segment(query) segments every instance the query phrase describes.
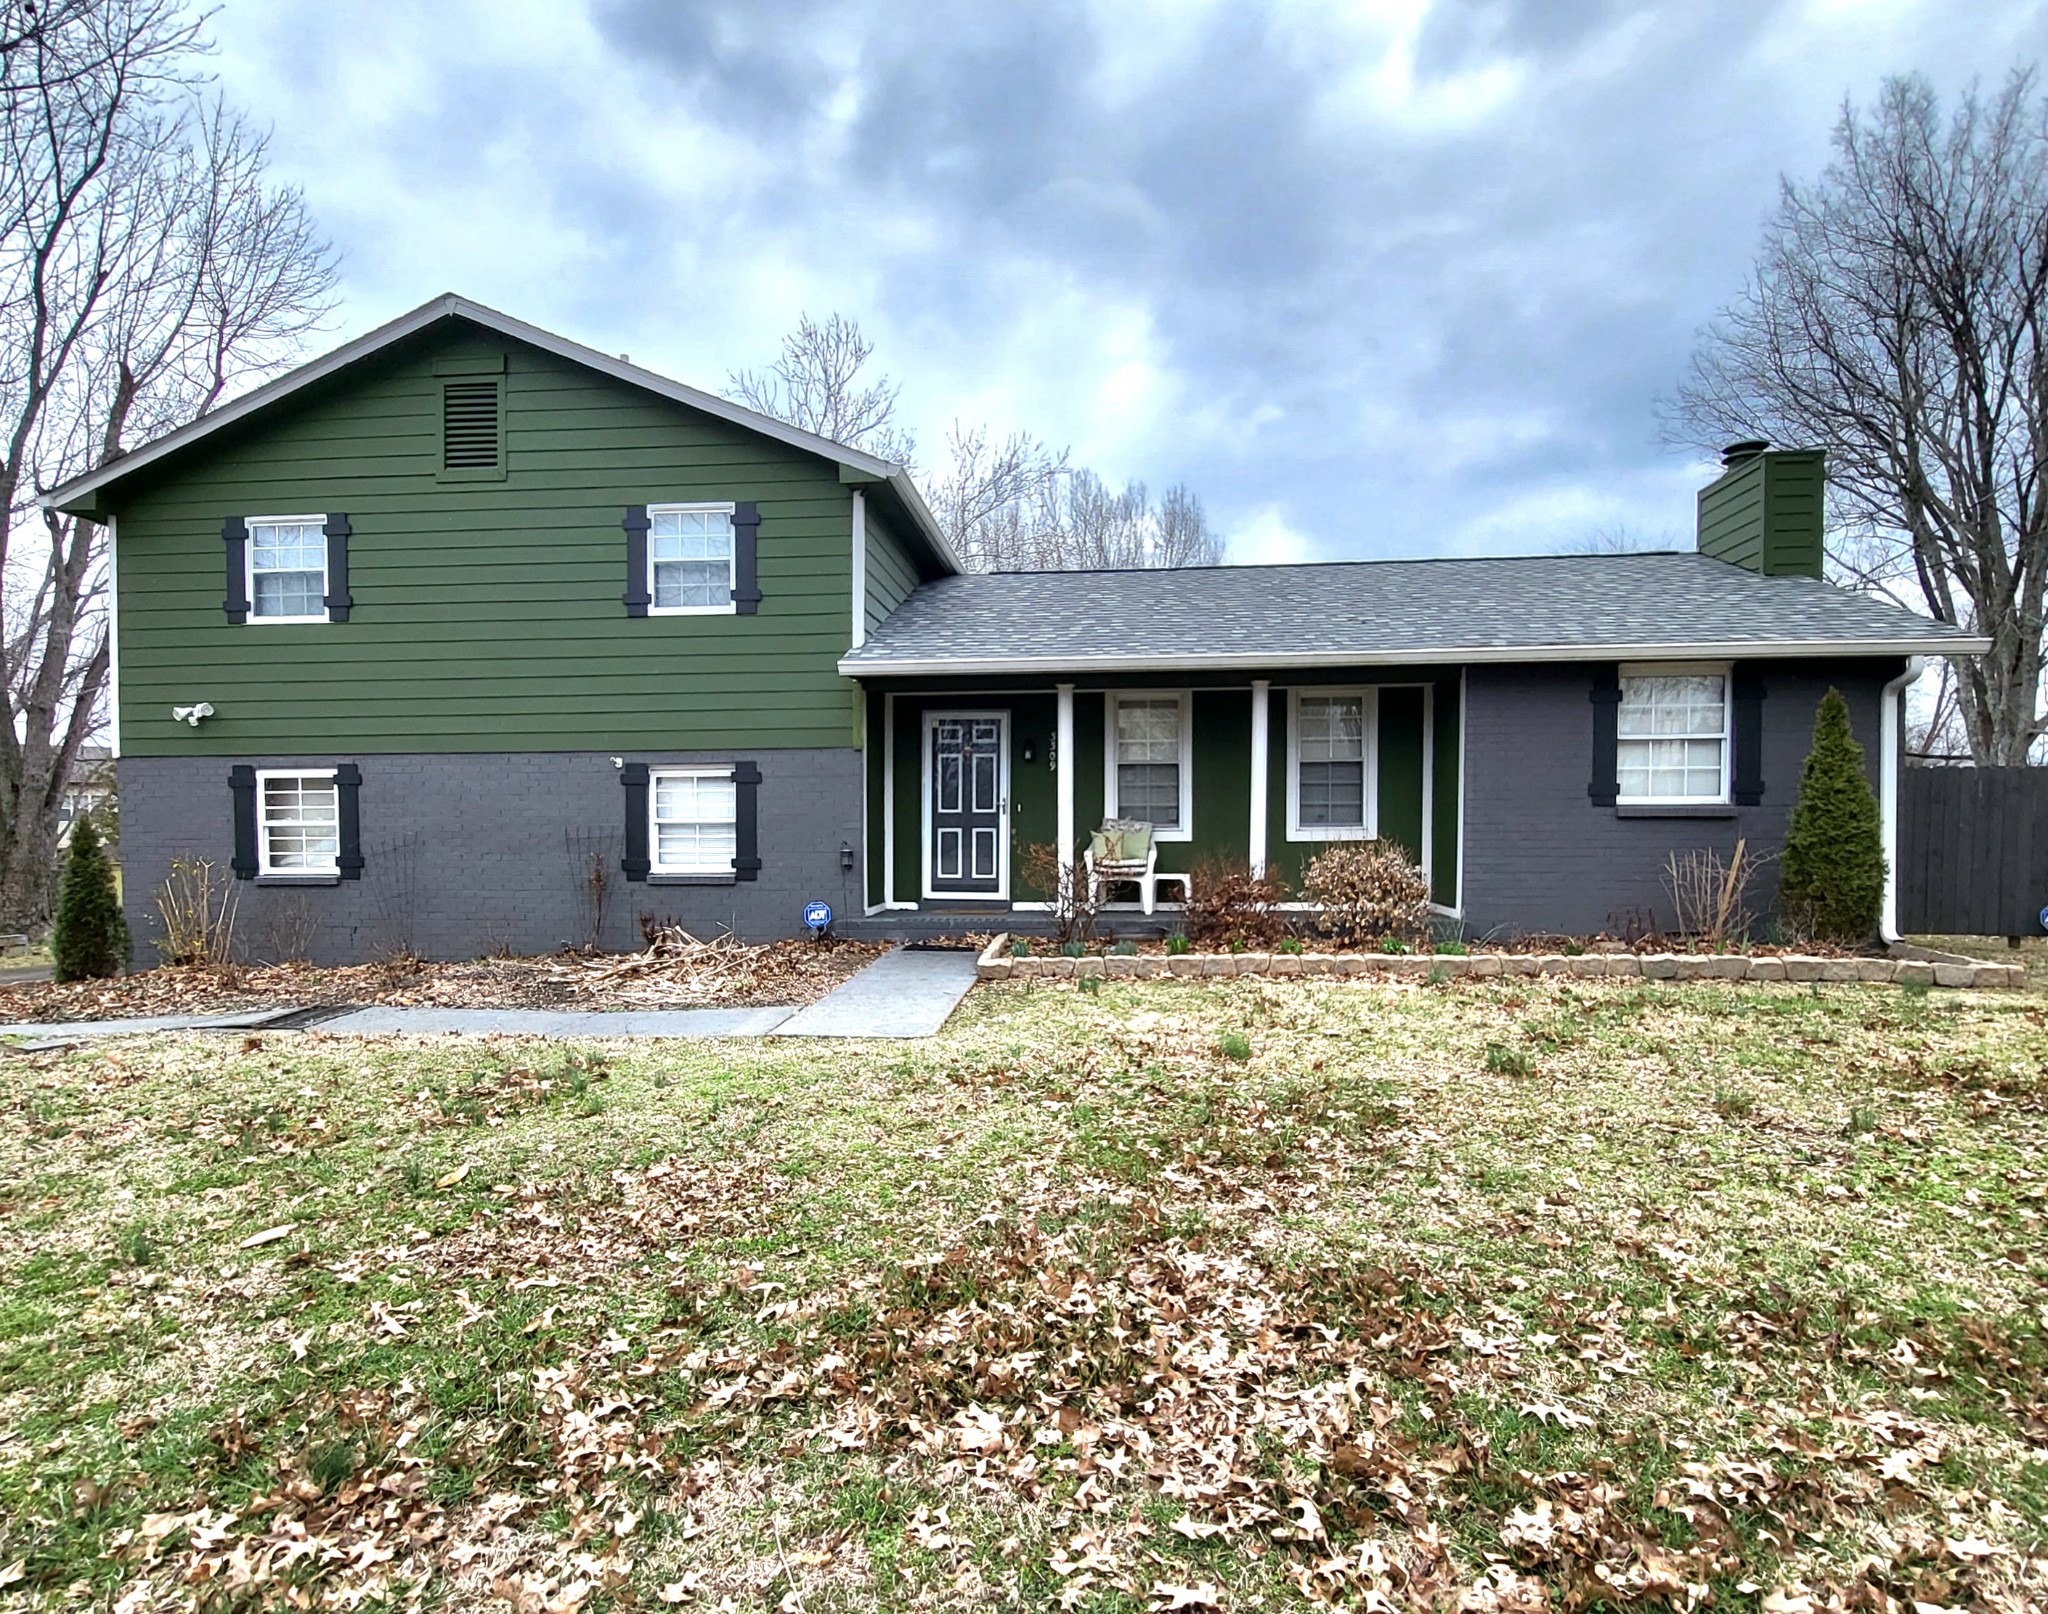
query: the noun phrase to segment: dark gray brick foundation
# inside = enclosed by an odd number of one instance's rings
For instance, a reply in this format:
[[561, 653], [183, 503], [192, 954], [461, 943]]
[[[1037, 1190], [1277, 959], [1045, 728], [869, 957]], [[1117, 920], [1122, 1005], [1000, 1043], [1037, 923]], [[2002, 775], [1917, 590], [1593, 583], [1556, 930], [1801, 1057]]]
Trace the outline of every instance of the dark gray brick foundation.
[[[1474, 665], [1467, 673], [1464, 907], [1468, 932], [1477, 935], [1621, 933], [1651, 917], [1668, 929], [1674, 918], [1662, 878], [1669, 853], [1712, 846], [1725, 854], [1746, 837], [1750, 853], [1774, 853], [1781, 847], [1811, 739], [1818, 701], [1830, 685], [1840, 688], [1849, 706], [1854, 734], [1863, 747], [1873, 788], [1877, 788], [1882, 685], [1903, 669], [1903, 661], [1761, 663], [1767, 695], [1763, 703], [1763, 800], [1728, 817], [1625, 817], [1588, 799], [1593, 731], [1589, 668], [1576, 665]], [[1775, 888], [1775, 867], [1767, 867], [1754, 890], [1758, 915], [1768, 914]]]
[[[354, 761], [361, 769], [362, 879], [331, 886], [289, 889], [238, 880], [240, 951], [250, 959], [277, 957], [299, 931], [315, 963], [357, 962], [408, 949], [434, 959], [470, 958], [501, 950], [530, 955], [590, 939], [584, 872], [594, 852], [609, 872], [610, 894], [598, 945], [618, 950], [639, 945], [639, 916], [645, 911], [707, 936], [727, 928], [750, 940], [800, 934], [804, 902], [822, 898], [841, 916], [858, 917], [862, 787], [861, 755], [850, 749], [750, 751], [762, 774], [758, 815], [762, 867], [758, 881], [706, 886], [627, 882], [619, 872], [625, 796], [609, 753], [296, 756], [196, 759], [124, 756], [119, 763], [124, 898], [138, 966], [158, 961], [155, 894], [177, 856], [208, 858], [225, 879], [234, 849], [228, 771], [233, 761], [269, 768]], [[631, 759], [655, 764], [732, 761], [729, 754], [635, 752]], [[841, 843], [853, 848], [855, 871], [841, 870]]]

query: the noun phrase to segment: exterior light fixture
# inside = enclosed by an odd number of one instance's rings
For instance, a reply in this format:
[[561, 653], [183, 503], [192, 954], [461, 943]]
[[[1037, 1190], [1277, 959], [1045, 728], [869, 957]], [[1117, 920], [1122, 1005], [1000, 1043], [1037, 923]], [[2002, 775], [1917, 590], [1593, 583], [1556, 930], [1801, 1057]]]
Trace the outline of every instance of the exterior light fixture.
[[210, 703], [200, 702], [192, 705], [172, 707], [172, 716], [174, 721], [182, 722], [196, 729], [202, 719], [214, 715], [215, 709]]
[[855, 865], [855, 853], [850, 843], [843, 840], [839, 852], [840, 868], [845, 872], [851, 872]]

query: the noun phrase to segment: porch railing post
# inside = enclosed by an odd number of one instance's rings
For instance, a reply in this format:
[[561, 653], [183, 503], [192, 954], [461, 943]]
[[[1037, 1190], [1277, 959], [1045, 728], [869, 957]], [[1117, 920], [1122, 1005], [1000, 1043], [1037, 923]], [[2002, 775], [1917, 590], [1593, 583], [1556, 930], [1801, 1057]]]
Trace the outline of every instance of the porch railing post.
[[1248, 861], [1254, 878], [1264, 877], [1268, 856], [1268, 793], [1270, 730], [1270, 680], [1254, 680], [1252, 684], [1251, 722]]
[[1057, 707], [1055, 749], [1058, 861], [1063, 889], [1057, 894], [1062, 904], [1071, 896], [1075, 839], [1074, 744], [1074, 685], [1070, 683], [1056, 684]]

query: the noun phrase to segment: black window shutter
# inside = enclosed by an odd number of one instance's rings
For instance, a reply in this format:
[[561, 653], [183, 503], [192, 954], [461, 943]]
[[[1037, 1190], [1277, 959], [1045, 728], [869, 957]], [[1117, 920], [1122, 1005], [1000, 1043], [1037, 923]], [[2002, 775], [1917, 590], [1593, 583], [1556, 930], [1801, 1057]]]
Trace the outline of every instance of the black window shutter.
[[339, 848], [337, 862], [339, 877], [344, 880], [360, 879], [364, 864], [361, 843], [358, 793], [361, 781], [360, 769], [353, 762], [336, 765], [335, 776], [337, 803]]
[[651, 600], [648, 587], [647, 539], [649, 523], [646, 505], [634, 505], [626, 508], [621, 524], [626, 536], [626, 587], [623, 597], [626, 613], [630, 617], [646, 617]]
[[649, 769], [645, 763], [627, 762], [620, 771], [625, 798], [624, 854], [621, 867], [625, 878], [632, 881], [646, 881], [650, 869], [649, 846]]
[[735, 761], [732, 774], [735, 787], [735, 855], [733, 861], [736, 880], [757, 881], [762, 864], [759, 852], [758, 825], [758, 796], [762, 775], [753, 761]]
[[737, 614], [756, 614], [761, 598], [758, 583], [757, 542], [760, 517], [756, 503], [745, 502], [736, 504], [732, 520], [734, 532], [734, 609]]
[[248, 586], [248, 549], [246, 524], [243, 518], [234, 515], [224, 521], [222, 531], [225, 553], [225, 588], [224, 609], [227, 621], [232, 624], [246, 624], [249, 611]]
[[351, 528], [347, 514], [328, 514], [324, 527], [327, 557], [327, 593], [324, 601], [329, 622], [347, 622], [352, 602], [349, 579], [349, 543]]
[[1765, 790], [1762, 763], [1763, 703], [1768, 692], [1756, 668], [1739, 664], [1733, 670], [1731, 682], [1733, 742], [1731, 765], [1731, 792], [1734, 805], [1753, 806], [1762, 801]]
[[249, 765], [234, 765], [230, 770], [233, 823], [233, 854], [230, 869], [237, 879], [253, 879], [258, 872], [255, 769]]
[[1621, 695], [1618, 667], [1612, 663], [1595, 667], [1589, 698], [1593, 706], [1592, 764], [1588, 795], [1595, 805], [1613, 807], [1619, 794], [1618, 769], [1618, 711]]

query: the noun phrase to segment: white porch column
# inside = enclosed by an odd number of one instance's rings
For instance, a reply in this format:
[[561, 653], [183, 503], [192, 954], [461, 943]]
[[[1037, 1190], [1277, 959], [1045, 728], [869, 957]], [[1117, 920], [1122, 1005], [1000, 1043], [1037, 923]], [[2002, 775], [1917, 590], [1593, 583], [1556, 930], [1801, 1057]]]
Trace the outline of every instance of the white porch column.
[[1056, 684], [1057, 706], [1055, 749], [1058, 860], [1063, 879], [1071, 881], [1075, 842], [1074, 685], [1070, 683]]
[[1253, 878], [1262, 877], [1266, 871], [1268, 852], [1268, 794], [1270, 731], [1270, 680], [1253, 680], [1252, 687], [1250, 754], [1251, 771], [1249, 799], [1249, 862]]

